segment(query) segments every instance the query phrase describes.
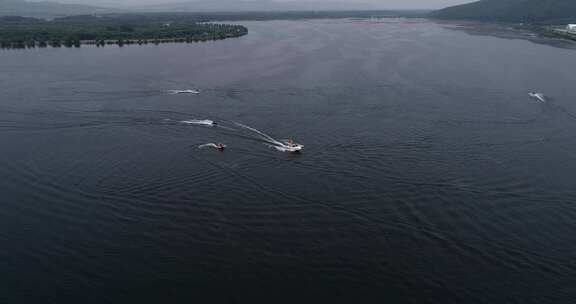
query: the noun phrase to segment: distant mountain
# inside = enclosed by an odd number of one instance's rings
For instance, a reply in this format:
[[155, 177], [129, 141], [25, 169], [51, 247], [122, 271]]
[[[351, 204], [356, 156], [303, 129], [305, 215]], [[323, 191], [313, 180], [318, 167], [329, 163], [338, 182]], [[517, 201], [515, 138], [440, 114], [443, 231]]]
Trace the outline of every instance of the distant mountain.
[[0, 16], [20, 16], [44, 18], [49, 18], [61, 16], [102, 13], [109, 13], [113, 10], [85, 5], [69, 4], [64, 4], [53, 2], [32, 2], [21, 0], [0, 0]]
[[326, 10], [366, 10], [377, 9], [378, 7], [370, 4], [337, 2], [338, 0], [332, 2], [320, 1], [322, 2], [288, 1], [253, 0], [198, 0], [194, 1], [188, 1], [165, 4], [140, 6], [139, 9], [146, 10], [172, 12], [211, 12], [252, 11], [297, 11]]
[[[303, 0], [288, 0], [284, 1], [270, 0], [177, 0], [173, 3], [157, 4], [145, 4], [135, 5], [133, 1], [116, 1], [116, 3], [110, 3], [110, 8], [95, 7], [84, 3], [91, 3], [91, 0], [0, 0], [0, 16], [19, 16], [41, 18], [52, 18], [75, 15], [83, 15], [117, 13], [170, 13], [177, 12], [190, 13], [235, 12], [239, 13], [252, 12], [295, 12], [338, 11], [343, 12], [378, 11], [380, 15], [388, 12], [392, 15], [425, 16], [428, 12], [421, 11], [381, 11], [380, 5], [362, 3], [369, 0], [361, 0], [353, 3], [342, 0], [313, 1]], [[105, 3], [114, 2], [113, 0], [101, 0], [97, 3]], [[140, 0], [144, 3], [149, 3], [156, 0]], [[275, 15], [271, 15], [266, 18], [271, 18]]]
[[523, 22], [540, 22], [565, 21], [576, 20], [576, 0], [481, 0], [473, 3], [449, 7], [432, 13], [432, 16], [443, 19], [468, 19], [490, 21]]

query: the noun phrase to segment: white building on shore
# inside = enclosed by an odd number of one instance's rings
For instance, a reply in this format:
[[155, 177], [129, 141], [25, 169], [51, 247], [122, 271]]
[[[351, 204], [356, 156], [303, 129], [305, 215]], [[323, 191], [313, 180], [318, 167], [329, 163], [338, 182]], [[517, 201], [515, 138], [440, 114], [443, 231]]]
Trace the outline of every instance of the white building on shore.
[[576, 35], [576, 24], [568, 24], [566, 28], [567, 31], [571, 33], [575, 33]]

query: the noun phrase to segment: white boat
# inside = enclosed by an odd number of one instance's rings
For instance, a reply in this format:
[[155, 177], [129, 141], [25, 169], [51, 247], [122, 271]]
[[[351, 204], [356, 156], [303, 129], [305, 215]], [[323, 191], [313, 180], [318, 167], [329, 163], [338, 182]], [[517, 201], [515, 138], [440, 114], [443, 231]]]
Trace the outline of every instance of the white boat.
[[195, 89], [189, 89], [185, 90], [167, 90], [168, 94], [172, 95], [183, 94], [200, 94], [200, 91]]
[[210, 120], [201, 120], [191, 119], [193, 120], [188, 120], [182, 121], [179, 123], [188, 124], [200, 125], [211, 126], [215, 126], [216, 124], [214, 121]]
[[302, 151], [304, 147], [304, 146], [299, 144], [296, 144], [289, 146], [285, 148], [286, 152], [294, 153], [298, 153]]
[[285, 141], [280, 144], [282, 145], [274, 145], [275, 148], [279, 151], [291, 153], [299, 153], [304, 149], [304, 145], [293, 143], [287, 142], [289, 141]]
[[531, 92], [530, 91], [529, 96], [541, 102], [546, 102], [546, 96], [545, 98], [544, 94], [535, 92]]

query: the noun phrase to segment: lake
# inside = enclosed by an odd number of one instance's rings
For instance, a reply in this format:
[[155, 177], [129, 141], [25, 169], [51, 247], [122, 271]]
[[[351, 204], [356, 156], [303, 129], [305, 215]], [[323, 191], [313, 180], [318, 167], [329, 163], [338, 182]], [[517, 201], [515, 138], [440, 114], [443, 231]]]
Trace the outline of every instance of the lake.
[[[527, 39], [525, 34], [473, 32], [459, 25], [416, 19], [344, 19], [328, 20], [241, 22], [251, 31], [246, 37], [206, 43], [70, 49], [5, 50], [0, 52], [0, 299], [1, 303], [536, 303], [572, 303], [576, 290], [576, 50], [551, 41]], [[305, 147], [301, 154], [284, 153], [270, 146], [269, 140], [244, 125], [280, 140], [291, 138]], [[207, 143], [225, 143], [226, 151], [198, 147]], [[168, 94], [169, 90], [199, 89], [201, 94]], [[545, 103], [527, 96], [532, 91], [546, 94]], [[213, 120], [217, 125], [196, 124], [190, 120]]]

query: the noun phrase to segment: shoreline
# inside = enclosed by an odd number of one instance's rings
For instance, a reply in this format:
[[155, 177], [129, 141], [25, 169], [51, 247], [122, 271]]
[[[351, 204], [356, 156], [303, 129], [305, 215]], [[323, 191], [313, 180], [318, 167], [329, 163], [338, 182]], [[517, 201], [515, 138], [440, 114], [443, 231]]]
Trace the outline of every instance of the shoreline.
[[167, 38], [157, 39], [153, 38], [147, 39], [116, 39], [96, 40], [52, 41], [48, 42], [44, 41], [29, 41], [21, 43], [0, 43], [0, 49], [5, 50], [18, 50], [42, 48], [79, 48], [84, 45], [89, 46], [103, 47], [108, 46], [114, 46], [122, 47], [128, 45], [157, 45], [171, 43], [187, 43], [187, 44], [208, 42], [213, 41], [219, 41], [234, 38], [240, 38], [249, 34], [247, 31], [236, 34], [231, 34], [215, 37], [196, 37], [174, 38]]

